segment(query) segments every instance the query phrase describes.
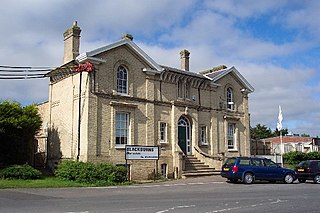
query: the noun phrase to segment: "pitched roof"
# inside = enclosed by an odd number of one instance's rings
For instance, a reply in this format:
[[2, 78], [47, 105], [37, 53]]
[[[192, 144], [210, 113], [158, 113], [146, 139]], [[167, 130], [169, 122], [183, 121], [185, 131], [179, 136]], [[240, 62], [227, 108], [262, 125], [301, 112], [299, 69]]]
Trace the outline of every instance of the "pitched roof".
[[245, 87], [244, 89], [247, 89], [248, 92], [253, 92], [254, 90], [254, 89], [249, 83], [240, 73], [233, 65], [231, 68], [227, 68], [216, 71], [214, 71], [210, 73], [204, 74], [206, 77], [210, 78], [213, 82], [217, 82], [217, 81], [230, 73], [233, 73], [237, 79], [241, 82], [242, 82]]
[[156, 71], [160, 72], [164, 69], [160, 66], [150, 57], [137, 45], [131, 40], [127, 38], [124, 38], [119, 41], [113, 43], [91, 51], [83, 53], [76, 57], [76, 60], [80, 62], [84, 61], [90, 58], [91, 59], [96, 59], [98, 58], [93, 57], [101, 53], [115, 48], [120, 46], [125, 45], [132, 49], [133, 50], [139, 55]]

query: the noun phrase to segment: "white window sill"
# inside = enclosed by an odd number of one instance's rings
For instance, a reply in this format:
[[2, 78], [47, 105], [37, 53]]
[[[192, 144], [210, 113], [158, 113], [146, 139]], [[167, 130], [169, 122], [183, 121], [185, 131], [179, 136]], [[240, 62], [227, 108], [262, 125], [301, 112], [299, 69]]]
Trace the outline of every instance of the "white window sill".
[[116, 144], [115, 147], [117, 149], [125, 149], [126, 144]]
[[238, 152], [238, 150], [236, 149], [228, 149], [229, 152]]

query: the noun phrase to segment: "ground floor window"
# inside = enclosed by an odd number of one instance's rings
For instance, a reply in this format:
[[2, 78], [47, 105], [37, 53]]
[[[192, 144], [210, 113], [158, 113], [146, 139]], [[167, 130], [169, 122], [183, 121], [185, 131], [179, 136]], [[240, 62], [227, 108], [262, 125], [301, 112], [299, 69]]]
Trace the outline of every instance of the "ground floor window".
[[160, 143], [167, 143], [167, 123], [163, 122], [160, 122]]
[[207, 145], [207, 140], [206, 138], [207, 134], [207, 130], [206, 126], [202, 126], [201, 128], [200, 126], [200, 144], [203, 145]]
[[116, 141], [116, 145], [123, 145], [128, 144], [129, 122], [129, 113], [123, 112], [117, 112], [116, 114], [115, 123], [116, 127], [115, 129]]
[[236, 149], [236, 145], [235, 141], [236, 141], [235, 131], [236, 133], [235, 128], [235, 124], [233, 123], [229, 123], [228, 126], [228, 136], [227, 134], [228, 140], [228, 149], [230, 150], [234, 150]]

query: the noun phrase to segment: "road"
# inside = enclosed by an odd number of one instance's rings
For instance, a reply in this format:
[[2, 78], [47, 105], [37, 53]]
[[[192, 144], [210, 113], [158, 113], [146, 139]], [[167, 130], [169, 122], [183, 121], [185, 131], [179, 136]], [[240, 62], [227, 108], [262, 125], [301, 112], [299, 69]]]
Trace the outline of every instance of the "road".
[[247, 212], [320, 212], [319, 199], [318, 199], [320, 186], [309, 182], [302, 184], [295, 182], [294, 184], [270, 183], [257, 183], [250, 185], [228, 183], [220, 177], [209, 178], [208, 177], [183, 180], [179, 180], [156, 183], [141, 184], [126, 186], [90, 188], [18, 189], [4, 189], [0, 190], [0, 212], [48, 212], [89, 213], [98, 212], [121, 213], [135, 212], [140, 213], [207, 213], [230, 212], [234, 213]]

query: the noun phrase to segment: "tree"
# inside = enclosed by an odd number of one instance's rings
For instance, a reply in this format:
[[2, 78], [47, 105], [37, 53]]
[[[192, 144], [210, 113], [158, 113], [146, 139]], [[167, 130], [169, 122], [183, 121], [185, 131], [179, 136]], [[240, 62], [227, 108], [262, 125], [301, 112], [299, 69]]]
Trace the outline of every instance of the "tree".
[[256, 127], [252, 128], [250, 128], [251, 138], [254, 139], [262, 139], [272, 137], [274, 136], [270, 128], [266, 127], [265, 125], [257, 124]]
[[[288, 134], [288, 130], [289, 129], [285, 128], [281, 130], [283, 136], [287, 135]], [[280, 136], [280, 132], [277, 128], [273, 133], [274, 137], [279, 136]]]
[[23, 164], [27, 162], [31, 163], [33, 158], [34, 148], [34, 137], [37, 132], [40, 128], [42, 121], [37, 109], [35, 105], [30, 105], [23, 107], [17, 102], [4, 101], [0, 103], [0, 166], [8, 165], [13, 164]]

